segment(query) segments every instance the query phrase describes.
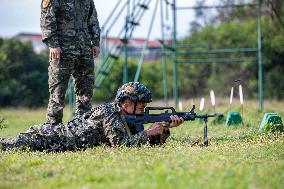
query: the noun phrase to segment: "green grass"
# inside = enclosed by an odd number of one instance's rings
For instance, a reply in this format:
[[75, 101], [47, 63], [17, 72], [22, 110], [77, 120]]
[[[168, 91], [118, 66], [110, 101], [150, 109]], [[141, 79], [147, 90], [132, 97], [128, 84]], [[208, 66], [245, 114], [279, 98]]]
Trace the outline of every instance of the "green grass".
[[[114, 148], [103, 146], [76, 152], [52, 153], [20, 151], [16, 150], [0, 152], [0, 188], [206, 188], [283, 188], [284, 184], [284, 133], [259, 133], [258, 128], [264, 113], [258, 113], [256, 102], [248, 102], [244, 107], [244, 118], [245, 124], [241, 126], [226, 127], [222, 125], [209, 125], [209, 147], [191, 146], [192, 141], [203, 137], [203, 124], [196, 122], [189, 122], [178, 128], [171, 130], [172, 135], [165, 145], [160, 147]], [[0, 114], [4, 117], [7, 128], [0, 130], [0, 136], [12, 136], [24, 131], [32, 125], [45, 121], [45, 110], [9, 109], [1, 109]], [[266, 104], [266, 112], [271, 111], [284, 115], [284, 102], [270, 102]], [[226, 106], [218, 107], [217, 111], [224, 113]]]

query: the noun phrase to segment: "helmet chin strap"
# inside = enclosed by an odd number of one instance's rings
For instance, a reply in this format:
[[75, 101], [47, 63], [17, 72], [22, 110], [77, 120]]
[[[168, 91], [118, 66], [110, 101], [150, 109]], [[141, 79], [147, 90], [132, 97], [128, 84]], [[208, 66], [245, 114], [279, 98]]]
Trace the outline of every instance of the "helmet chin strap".
[[135, 113], [137, 105], [137, 100], [134, 104], [133, 116], [134, 114], [135, 116]]

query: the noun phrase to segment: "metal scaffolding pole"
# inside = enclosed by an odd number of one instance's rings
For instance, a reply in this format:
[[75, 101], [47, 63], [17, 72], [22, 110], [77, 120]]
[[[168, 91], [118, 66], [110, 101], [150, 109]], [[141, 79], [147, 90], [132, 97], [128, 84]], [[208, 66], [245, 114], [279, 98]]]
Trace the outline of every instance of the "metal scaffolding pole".
[[263, 111], [263, 99], [264, 101], [263, 94], [263, 75], [262, 58], [262, 40], [261, 23], [261, 6], [262, 0], [258, 0], [258, 89], [259, 103], [259, 107], [260, 111]]
[[177, 63], [222, 63], [237, 62], [252, 61], [256, 62], [257, 58], [255, 57], [236, 57], [234, 58], [199, 58], [183, 59], [177, 59]]
[[225, 5], [209, 6], [190, 6], [180, 7], [176, 7], [177, 10], [181, 10], [196, 9], [216, 9], [231, 8], [238, 7], [251, 6], [255, 6], [258, 4], [249, 3], [251, 4], [237, 4]]
[[76, 103], [76, 97], [74, 93], [74, 82], [73, 77], [70, 77], [69, 81], [68, 82], [68, 88], [67, 92], [69, 97], [70, 118], [71, 118], [75, 115]]
[[[106, 56], [101, 58], [103, 58], [103, 60], [96, 71], [96, 89], [100, 87], [102, 82], [107, 76], [113, 64], [114, 60], [117, 60], [125, 48], [121, 48], [117, 49], [115, 44], [114, 44], [109, 47], [108, 48], [110, 53], [106, 54]], [[134, 6], [133, 4], [133, 9], [131, 9], [132, 13], [128, 15], [132, 15], [128, 18], [127, 31], [128, 31], [127, 35], [127, 39], [130, 39], [134, 30], [136, 25], [135, 23], [137, 23], [138, 24], [142, 17], [149, 4], [152, 0], [137, 0], [139, 1], [134, 1], [132, 2], [136, 5]], [[122, 42], [124, 42], [125, 36], [125, 24], [120, 31], [118, 37], [116, 38], [120, 38]], [[119, 11], [119, 15], [121, 14], [124, 8], [127, 8], [127, 2], [123, 5], [123, 9]], [[107, 31], [109, 31], [113, 27], [114, 23], [112, 23]]]
[[184, 50], [178, 50], [177, 54], [189, 55], [206, 54], [226, 54], [230, 53], [230, 54], [234, 53], [251, 52], [257, 52], [258, 50], [258, 48], [236, 48], [232, 49], [221, 49], [205, 50], [190, 50], [192, 51]]
[[138, 65], [134, 80], [135, 82], [139, 81], [140, 73], [141, 75], [142, 66], [144, 61], [146, 48], [147, 48], [150, 37], [154, 23], [155, 19], [155, 17], [158, 6], [159, 1], [156, 1], [155, 7], [153, 13], [149, 28], [146, 41], [145, 41], [141, 54]]
[[163, 1], [165, 0], [161, 0], [160, 4], [161, 14], [161, 28], [162, 42], [161, 46], [162, 50], [162, 59], [163, 75], [163, 85], [164, 101], [165, 105], [168, 106], [168, 91], [167, 84], [168, 86], [167, 77], [167, 58], [164, 45], [165, 41], [164, 24], [164, 18], [163, 5]]
[[128, 81], [128, 51], [127, 53], [128, 49], [127, 44], [128, 44], [128, 40], [127, 36], [128, 30], [128, 21], [130, 14], [130, 1], [128, 0], [127, 3], [127, 14], [125, 20], [125, 33], [123, 41], [124, 45], [124, 54], [125, 59], [123, 69], [123, 83], [127, 83]]
[[[115, 12], [122, 1], [118, 1], [112, 10], [110, 15], [108, 16], [106, 20], [103, 24], [102, 26], [105, 28], [108, 28], [106, 27], [107, 25], [110, 21], [115, 13]], [[104, 31], [102, 28], [102, 33]], [[114, 21], [116, 19], [115, 17]]]
[[[173, 92], [175, 107], [178, 107], [178, 103], [179, 99], [178, 94], [178, 79], [177, 62], [177, 55], [176, 50], [174, 50], [173, 55]], [[173, 37], [172, 48], [175, 49], [176, 49], [176, 44], [177, 40], [176, 36], [177, 24], [176, 26], [177, 19], [176, 0], [173, 0], [172, 6], [173, 14]]]

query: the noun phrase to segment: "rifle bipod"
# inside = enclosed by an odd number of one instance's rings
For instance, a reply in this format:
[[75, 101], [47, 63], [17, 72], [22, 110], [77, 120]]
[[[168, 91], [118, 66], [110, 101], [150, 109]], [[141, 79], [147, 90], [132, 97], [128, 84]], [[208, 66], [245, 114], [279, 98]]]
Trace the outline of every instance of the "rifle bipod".
[[204, 139], [203, 144], [204, 146], [208, 146], [208, 123], [207, 125], [208, 121], [208, 118], [204, 118], [204, 124], [205, 122], [204, 131]]

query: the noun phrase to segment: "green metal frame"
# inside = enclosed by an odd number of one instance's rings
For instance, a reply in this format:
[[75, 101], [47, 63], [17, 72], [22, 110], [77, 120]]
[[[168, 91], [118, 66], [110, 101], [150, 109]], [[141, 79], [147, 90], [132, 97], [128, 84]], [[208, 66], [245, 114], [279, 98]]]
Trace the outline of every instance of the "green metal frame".
[[161, 46], [162, 54], [162, 58], [163, 76], [163, 88], [164, 100], [165, 106], [168, 106], [168, 88], [167, 69], [167, 60], [166, 55], [165, 42], [164, 21], [164, 16], [163, 5], [164, 0], [160, 0], [160, 10], [161, 16], [160, 14], [161, 20], [161, 33], [162, 41]]
[[128, 49], [127, 44], [128, 40], [127, 38], [128, 28], [128, 24], [129, 20], [128, 20], [130, 16], [130, 2], [131, 1], [127, 0], [127, 16], [125, 18], [125, 33], [123, 43], [124, 41], [124, 56], [125, 58], [123, 70], [123, 83], [127, 83], [128, 81], [128, 51], [127, 53]]
[[76, 97], [74, 91], [74, 81], [72, 77], [71, 77], [68, 82], [68, 88], [67, 92], [69, 101], [70, 115], [71, 119], [75, 114], [76, 100]]
[[261, 22], [261, 6], [262, 0], [258, 0], [258, 87], [259, 103], [259, 107], [260, 111], [263, 111], [264, 105], [263, 88], [263, 74], [262, 51], [262, 39]]
[[[264, 102], [263, 93], [263, 75], [262, 60], [262, 46], [261, 15], [261, 8], [262, 0], [258, 0], [258, 4], [243, 4], [224, 6], [212, 6], [190, 7], [176, 7], [176, 0], [172, 0], [173, 22], [173, 37], [172, 48], [171, 52], [173, 55], [173, 90], [175, 106], [177, 107], [179, 102], [178, 91], [178, 78], [177, 63], [188, 63], [199, 62], [197, 63], [206, 62], [233, 62], [254, 61], [258, 61], [258, 83], [259, 105], [259, 110], [263, 112], [263, 100]], [[179, 50], [177, 45], [176, 30], [177, 10], [199, 9], [208, 8], [220, 8], [237, 7], [240, 6], [258, 6], [258, 12], [257, 16], [258, 24], [258, 48], [247, 48], [227, 49], [205, 50], [196, 51], [184, 50]], [[184, 60], [177, 59], [177, 55], [184, 54], [190, 54], [188, 55], [197, 54], [213, 54], [236, 53], [240, 53], [242, 52], [256, 52], [258, 53], [257, 57], [246, 57], [224, 58], [202, 58], [182, 59]], [[186, 47], [186, 44], [179, 47]]]
[[177, 61], [177, 55], [176, 51], [177, 38], [176, 33], [177, 35], [177, 13], [176, 4], [176, 0], [173, 0], [172, 6], [173, 16], [173, 37], [172, 48], [175, 49], [173, 52], [173, 93], [175, 105], [175, 106], [177, 109], [179, 100], [178, 95], [179, 97], [178, 90], [178, 78]]

